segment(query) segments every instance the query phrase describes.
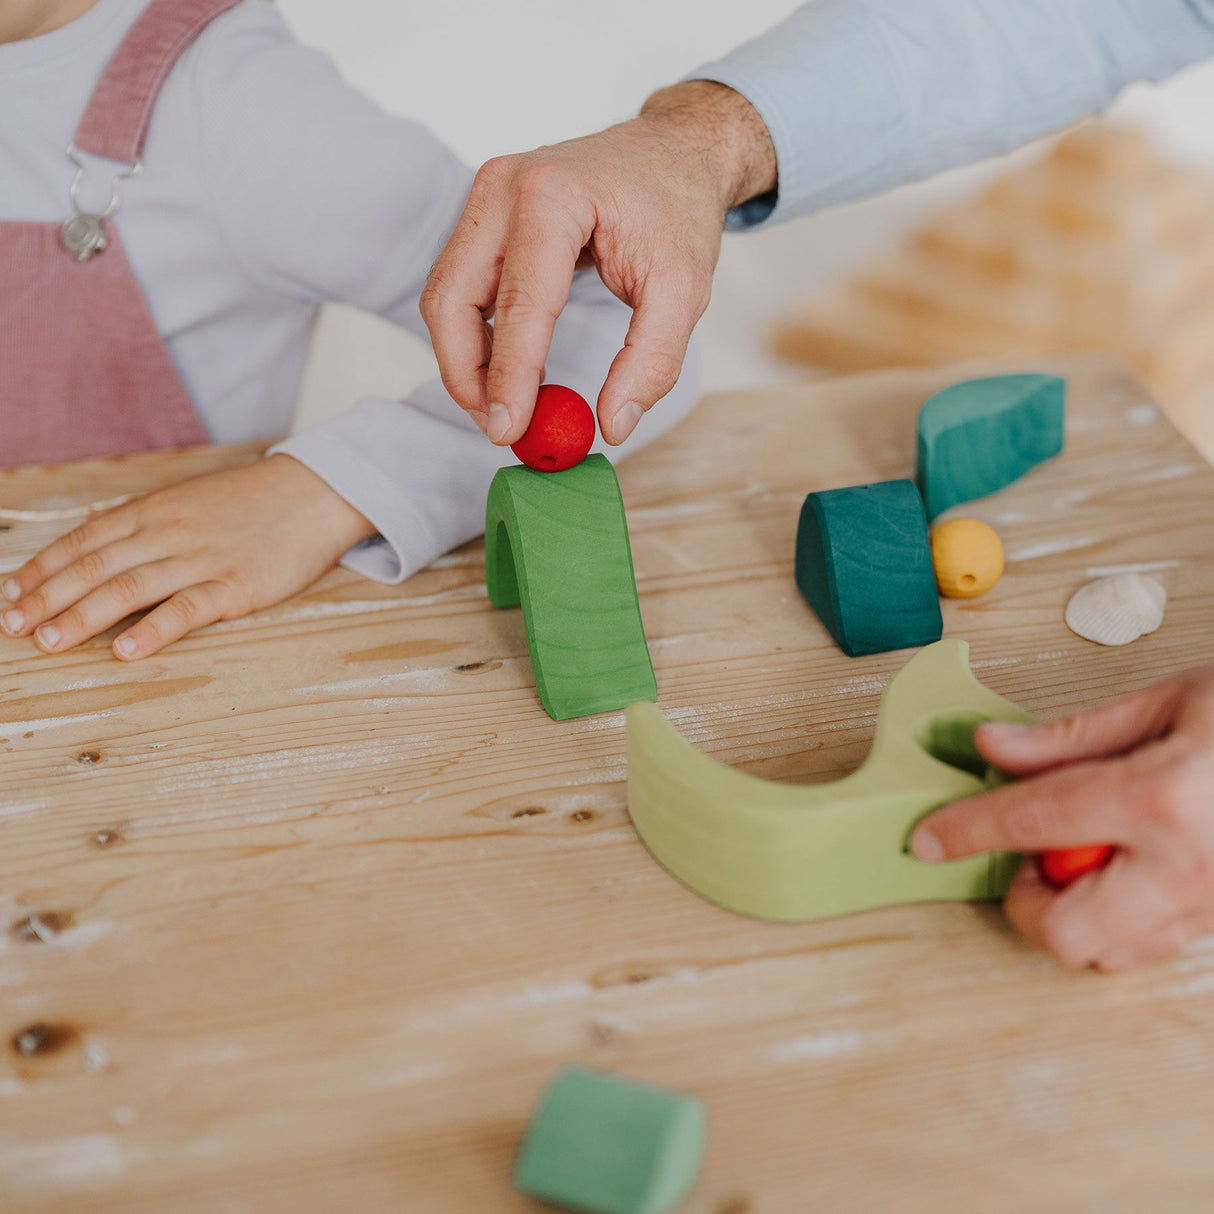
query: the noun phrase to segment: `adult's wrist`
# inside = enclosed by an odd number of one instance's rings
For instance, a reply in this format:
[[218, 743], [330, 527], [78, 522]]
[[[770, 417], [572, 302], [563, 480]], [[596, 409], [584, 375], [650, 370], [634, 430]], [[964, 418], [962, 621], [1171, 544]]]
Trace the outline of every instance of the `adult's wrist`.
[[643, 106], [638, 120], [676, 141], [689, 153], [700, 157], [718, 189], [723, 211], [776, 189], [778, 169], [774, 141], [762, 117], [746, 97], [729, 86], [708, 80], [691, 80], [664, 88], [653, 94]]

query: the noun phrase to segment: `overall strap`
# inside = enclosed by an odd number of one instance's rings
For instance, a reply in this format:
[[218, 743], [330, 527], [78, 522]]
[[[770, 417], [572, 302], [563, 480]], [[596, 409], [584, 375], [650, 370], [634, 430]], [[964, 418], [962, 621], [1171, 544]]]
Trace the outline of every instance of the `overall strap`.
[[81, 151], [117, 161], [135, 163], [139, 159], [155, 102], [162, 86], [179, 57], [214, 19], [242, 0], [151, 0], [110, 59], [90, 100], [75, 135], [74, 144]]

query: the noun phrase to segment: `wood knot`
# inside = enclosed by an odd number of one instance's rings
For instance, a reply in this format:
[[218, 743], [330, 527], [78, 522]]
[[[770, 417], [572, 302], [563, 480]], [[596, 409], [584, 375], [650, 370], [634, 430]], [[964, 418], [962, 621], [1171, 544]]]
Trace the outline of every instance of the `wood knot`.
[[587, 1034], [590, 1044], [596, 1047], [605, 1048], [615, 1043], [619, 1034], [614, 1028], [599, 1021], [592, 1021], [587, 1028]]
[[717, 1214], [751, 1214], [753, 1207], [749, 1198], [745, 1196], [738, 1196], [726, 1200], [717, 1210]]
[[582, 809], [573, 812], [570, 816], [573, 821], [579, 823], [591, 821], [597, 816], [593, 810]]
[[98, 764], [102, 761], [102, 756], [100, 752], [96, 750], [86, 750], [77, 755], [76, 760], [79, 765], [84, 766], [92, 766]]
[[14, 923], [10, 928], [10, 936], [21, 941], [48, 943], [69, 926], [73, 917], [67, 912], [46, 911], [32, 913]]
[[110, 847], [122, 841], [123, 836], [119, 828], [102, 828], [92, 833], [89, 837], [88, 841], [91, 846], [101, 849]]
[[76, 1031], [69, 1026], [37, 1022], [15, 1033], [10, 1040], [11, 1050], [23, 1057], [31, 1057], [55, 1054], [76, 1040]]
[[480, 660], [473, 662], [467, 663], [455, 666], [454, 669], [457, 673], [473, 673], [483, 671], [491, 671], [501, 668], [502, 662], [495, 660]]
[[528, 806], [515, 811], [510, 815], [514, 819], [542, 815], [547, 811], [544, 808], [536, 806]]

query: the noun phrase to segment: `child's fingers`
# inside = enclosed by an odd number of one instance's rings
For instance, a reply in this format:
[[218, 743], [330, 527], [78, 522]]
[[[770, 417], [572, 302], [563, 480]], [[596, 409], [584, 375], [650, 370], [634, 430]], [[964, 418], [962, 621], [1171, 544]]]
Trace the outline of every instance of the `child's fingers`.
[[98, 588], [111, 584], [112, 590], [127, 597], [132, 604], [129, 610], [136, 610], [148, 605], [143, 584], [145, 569], [149, 561], [162, 554], [150, 551], [143, 540], [125, 539], [88, 552], [15, 602], [3, 616], [4, 630], [14, 636], [27, 635], [45, 622], [66, 611]]
[[97, 635], [133, 613], [162, 602], [189, 582], [189, 576], [180, 560], [166, 559], [124, 570], [115, 577], [85, 595], [65, 610], [36, 629], [33, 639], [45, 652], [61, 652]]
[[148, 656], [190, 632], [227, 617], [230, 590], [220, 582], [211, 581], [193, 585], [176, 593], [116, 638], [113, 645], [114, 655], [123, 660], [133, 660]]
[[28, 561], [4, 582], [4, 594], [12, 603], [28, 594], [49, 578], [100, 548], [131, 536], [137, 528], [137, 513], [125, 505], [90, 519], [86, 523], [56, 540]]

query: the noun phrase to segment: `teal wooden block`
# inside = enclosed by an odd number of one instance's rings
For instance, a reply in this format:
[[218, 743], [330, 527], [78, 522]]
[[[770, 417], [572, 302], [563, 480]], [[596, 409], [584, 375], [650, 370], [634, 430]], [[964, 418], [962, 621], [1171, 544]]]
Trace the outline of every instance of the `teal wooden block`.
[[568, 1068], [557, 1074], [543, 1095], [519, 1149], [513, 1183], [525, 1195], [583, 1214], [662, 1214], [673, 1209], [691, 1189], [702, 1165], [708, 1125], [702, 1103], [694, 1096], [588, 1069]]
[[888, 905], [937, 900], [983, 900], [1003, 897], [1019, 865], [1019, 855], [999, 852], [933, 864], [918, 861], [907, 849], [911, 832], [922, 816], [951, 801], [984, 792], [992, 778], [974, 743], [975, 727], [984, 720], [1030, 722], [1033, 716], [982, 685], [968, 668], [968, 645], [950, 638], [920, 650], [889, 683], [881, 699], [872, 749], [862, 765], [845, 778], [824, 784], [789, 784], [766, 780], [724, 765], [689, 744], [654, 705], [638, 704], [627, 709], [627, 797], [629, 813], [640, 836], [658, 862], [699, 894], [729, 909], [770, 920], [807, 921]]
[[1020, 374], [977, 379], [955, 384], [935, 394], [922, 406], [918, 419], [917, 479], [930, 520], [952, 506], [990, 494], [1012, 483], [1038, 464], [1062, 452], [1064, 440], [1065, 380], [1046, 374]]
[[618, 709], [637, 701], [656, 701], [657, 687], [640, 613], [625, 512], [614, 468], [604, 456], [595, 453], [573, 468], [551, 474], [519, 465], [499, 470], [491, 483], [486, 508], [486, 581], [490, 600], [495, 607], [522, 606], [537, 691], [545, 709], [555, 721]]
[[914, 484], [907, 479], [809, 494], [803, 506], [797, 533], [795, 575], [800, 590], [845, 654], [855, 656], [924, 645], [940, 639], [943, 627], [923, 503]]

